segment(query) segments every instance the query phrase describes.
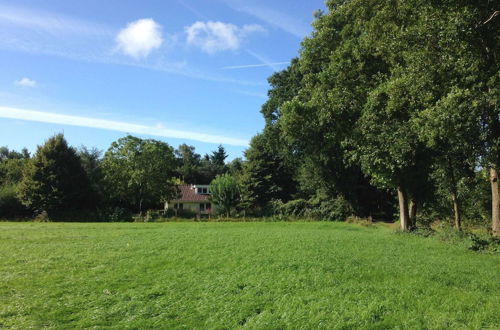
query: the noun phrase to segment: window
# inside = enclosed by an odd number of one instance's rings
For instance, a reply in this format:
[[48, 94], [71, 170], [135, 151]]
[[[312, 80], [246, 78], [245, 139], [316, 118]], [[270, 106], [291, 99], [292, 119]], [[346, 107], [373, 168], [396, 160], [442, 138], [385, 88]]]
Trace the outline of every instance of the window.
[[209, 212], [211, 209], [211, 204], [209, 203], [200, 203], [200, 212]]
[[208, 194], [208, 188], [206, 187], [198, 187], [197, 190], [198, 194]]
[[181, 210], [183, 210], [183, 204], [181, 203], [175, 203], [174, 205], [174, 209]]

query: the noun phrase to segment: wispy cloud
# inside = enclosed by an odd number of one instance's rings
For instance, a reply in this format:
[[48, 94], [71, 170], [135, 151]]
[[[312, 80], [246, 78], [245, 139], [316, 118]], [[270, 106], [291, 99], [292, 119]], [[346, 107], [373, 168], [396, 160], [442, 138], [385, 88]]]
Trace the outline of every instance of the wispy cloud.
[[165, 127], [161, 124], [153, 125], [144, 125], [119, 121], [101, 119], [88, 117], [60, 114], [48, 112], [31, 110], [0, 106], [0, 118], [5, 118], [23, 120], [47, 123], [85, 127], [145, 135], [198, 141], [206, 143], [230, 145], [248, 147], [248, 140], [188, 131], [170, 129]]
[[298, 18], [292, 17], [282, 12], [264, 6], [251, 4], [246, 0], [242, 1], [238, 0], [223, 0], [226, 4], [234, 10], [253, 16], [263, 21], [272, 26], [274, 26], [300, 38], [304, 38], [308, 34], [311, 29], [310, 26], [305, 23], [300, 21]]
[[50, 12], [39, 10], [33, 10], [28, 8], [11, 6], [0, 4], [0, 22], [6, 22], [11, 25], [14, 25], [38, 31], [43, 31], [52, 35], [69, 35], [92, 36], [112, 36], [113, 30], [106, 26], [93, 22], [86, 21], [60, 14], [55, 14]]
[[273, 70], [274, 71], [278, 71], [280, 68], [279, 64], [275, 64], [277, 63], [270, 60], [264, 56], [253, 51], [247, 49], [246, 52], [258, 60], [263, 64], [261, 65], [267, 66]]
[[267, 67], [272, 66], [272, 67], [276, 66], [289, 64], [291, 62], [269, 62], [271, 63], [262, 64], [264, 63], [258, 64], [236, 65], [232, 66], [226, 66], [221, 68], [221, 69], [226, 70], [245, 69], [250, 68]]
[[25, 77], [21, 79], [14, 82], [15, 84], [16, 85], [26, 87], [35, 87], [37, 84], [38, 83], [34, 80]]
[[256, 32], [265, 32], [265, 30], [262, 26], [254, 24], [239, 27], [233, 24], [220, 22], [221, 21], [209, 21], [205, 22], [201, 21], [197, 21], [190, 26], [186, 27], [187, 43], [198, 47], [203, 51], [209, 54], [211, 54], [222, 51], [239, 49], [243, 39], [249, 35]]
[[182, 0], [178, 0], [179, 5], [180, 4], [187, 9], [193, 14], [199, 18], [203, 20], [207, 21], [211, 20], [209, 18], [198, 10], [189, 4]]

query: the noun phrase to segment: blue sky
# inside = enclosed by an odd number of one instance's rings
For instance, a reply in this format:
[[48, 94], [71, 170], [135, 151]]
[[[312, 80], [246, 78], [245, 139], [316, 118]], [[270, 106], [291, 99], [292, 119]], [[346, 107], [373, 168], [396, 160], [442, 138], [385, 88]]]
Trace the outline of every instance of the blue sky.
[[216, 149], [218, 143], [225, 146], [231, 159], [242, 155], [250, 138], [263, 128], [264, 122], [259, 111], [266, 98], [268, 88], [267, 79], [274, 71], [283, 69], [298, 52], [301, 40], [311, 32], [312, 12], [324, 8], [323, 0], [294, 1], [286, 0], [152, 0], [148, 1], [98, 0], [22, 0], [10, 1], [0, 0], [0, 134], [0, 144], [15, 149], [26, 147], [31, 151], [53, 134], [63, 132], [72, 146], [84, 145], [106, 150], [111, 142], [129, 133], [142, 137], [160, 139], [176, 147], [181, 143], [193, 144], [201, 155]]

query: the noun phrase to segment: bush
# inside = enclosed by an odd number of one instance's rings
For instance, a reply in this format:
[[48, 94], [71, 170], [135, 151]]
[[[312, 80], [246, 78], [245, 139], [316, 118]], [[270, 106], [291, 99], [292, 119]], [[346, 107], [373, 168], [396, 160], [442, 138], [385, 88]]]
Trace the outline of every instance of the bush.
[[131, 222], [133, 221], [132, 214], [128, 209], [121, 207], [109, 207], [107, 208], [99, 209], [97, 213], [98, 213], [98, 217], [101, 221], [116, 222]]
[[177, 217], [187, 219], [193, 219], [197, 217], [197, 213], [189, 210], [178, 210], [177, 215]]
[[335, 221], [344, 221], [350, 216], [354, 214], [354, 211], [350, 203], [345, 200], [342, 196], [337, 196], [336, 198], [330, 199], [316, 198], [311, 201], [311, 208], [306, 211], [305, 216], [313, 218], [322, 220]]
[[299, 217], [303, 216], [308, 208], [310, 208], [310, 204], [306, 200], [302, 199], [296, 199], [280, 205], [280, 212], [282, 215], [289, 216]]
[[0, 217], [13, 218], [30, 216], [30, 212], [21, 202], [17, 196], [17, 191], [15, 185], [5, 185], [0, 187]]
[[486, 233], [474, 233], [466, 231], [459, 231], [447, 224], [443, 223], [436, 231], [430, 228], [418, 228], [410, 233], [425, 237], [433, 237], [442, 241], [474, 251], [478, 252], [491, 253], [495, 254], [500, 252], [500, 238], [490, 236]]

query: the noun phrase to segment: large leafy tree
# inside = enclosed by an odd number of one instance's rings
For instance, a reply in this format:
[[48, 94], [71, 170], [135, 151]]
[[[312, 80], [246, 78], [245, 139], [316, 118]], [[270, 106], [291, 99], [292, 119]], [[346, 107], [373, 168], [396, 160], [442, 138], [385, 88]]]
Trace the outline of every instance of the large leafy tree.
[[500, 236], [500, 155], [500, 106], [498, 101], [500, 97], [500, 73], [498, 59], [500, 48], [500, 38], [498, 32], [500, 28], [500, 16], [497, 3], [493, 1], [478, 1], [469, 0], [465, 1], [467, 11], [462, 19], [467, 32], [460, 36], [464, 43], [471, 46], [473, 55], [469, 59], [472, 63], [468, 62], [465, 68], [469, 74], [464, 76], [466, 87], [473, 91], [475, 95], [474, 102], [480, 110], [483, 144], [483, 153], [482, 158], [484, 166], [490, 169], [490, 177], [492, 204], [492, 231], [494, 236]]
[[388, 65], [371, 52], [367, 45], [366, 24], [373, 10], [373, 4], [365, 3], [361, 7], [359, 2], [329, 1], [330, 14], [319, 13], [314, 24], [315, 30], [310, 37], [304, 40], [298, 65], [302, 77], [301, 86], [292, 99], [282, 105], [279, 123], [285, 140], [294, 147], [295, 155], [303, 160], [301, 173], [306, 174], [300, 182], [314, 182], [318, 189], [333, 197], [342, 196], [353, 204], [359, 214], [369, 215], [378, 208], [380, 197], [386, 198], [390, 196], [373, 188], [362, 172], [358, 163], [352, 161], [353, 142], [354, 138], [353, 134], [356, 123], [361, 114], [369, 90], [379, 82]]
[[176, 164], [173, 148], [166, 143], [151, 139], [142, 139], [132, 136], [127, 136], [112, 143], [105, 155], [102, 164], [104, 178], [109, 194], [116, 202], [133, 208], [141, 214], [145, 207], [157, 207], [162, 203], [174, 197], [177, 193], [174, 183]]
[[72, 209], [92, 208], [91, 202], [88, 197], [90, 190], [90, 186], [89, 181], [75, 149], [69, 147], [63, 135], [59, 134], [48, 139], [43, 146], [39, 146], [35, 155], [26, 165], [24, 169], [23, 178], [19, 186], [19, 196], [23, 203], [31, 209], [37, 212], [46, 211], [50, 214]]
[[241, 179], [243, 193], [247, 202], [256, 207], [264, 207], [273, 199], [279, 199], [283, 201], [288, 201], [295, 191], [295, 183], [293, 177], [294, 174], [290, 168], [286, 166], [286, 162], [282, 155], [273, 148], [273, 144], [269, 141], [269, 137], [264, 133], [252, 138], [250, 146], [245, 152], [246, 161], [243, 165], [243, 173]]

